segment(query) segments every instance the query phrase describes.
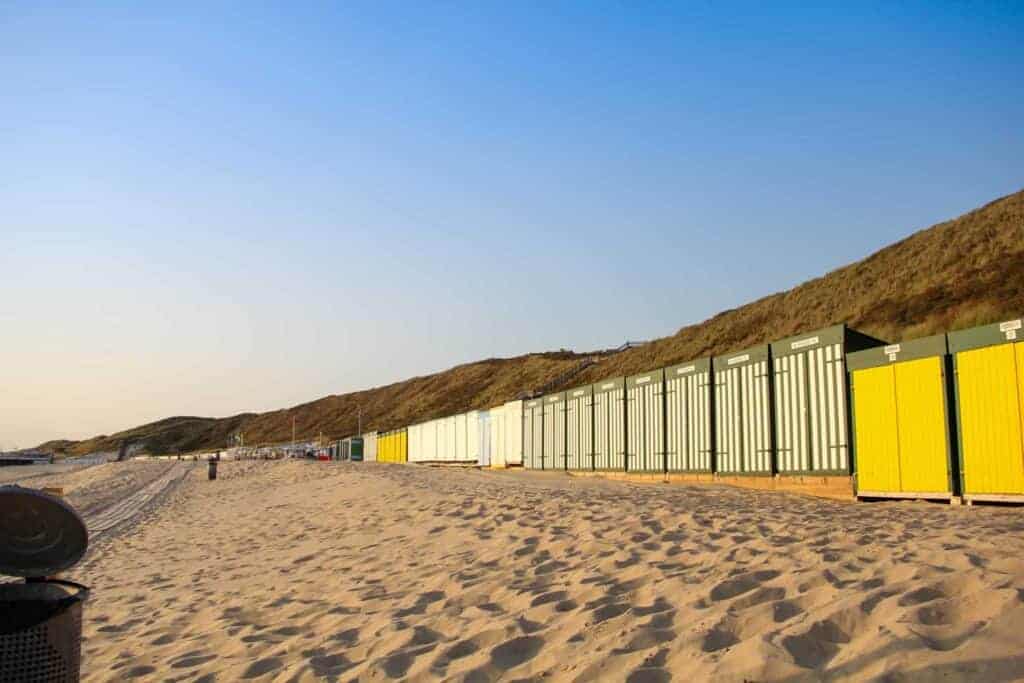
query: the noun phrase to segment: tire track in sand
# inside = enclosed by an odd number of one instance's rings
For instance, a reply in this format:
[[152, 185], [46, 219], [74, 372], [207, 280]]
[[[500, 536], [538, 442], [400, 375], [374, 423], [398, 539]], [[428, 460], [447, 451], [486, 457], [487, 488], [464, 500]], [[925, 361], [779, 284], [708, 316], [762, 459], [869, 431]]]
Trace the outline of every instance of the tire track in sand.
[[154, 499], [171, 486], [179, 481], [190, 471], [191, 467], [183, 463], [174, 463], [167, 471], [134, 493], [114, 503], [86, 516], [85, 520], [91, 542], [108, 531], [131, 519], [140, 512]]

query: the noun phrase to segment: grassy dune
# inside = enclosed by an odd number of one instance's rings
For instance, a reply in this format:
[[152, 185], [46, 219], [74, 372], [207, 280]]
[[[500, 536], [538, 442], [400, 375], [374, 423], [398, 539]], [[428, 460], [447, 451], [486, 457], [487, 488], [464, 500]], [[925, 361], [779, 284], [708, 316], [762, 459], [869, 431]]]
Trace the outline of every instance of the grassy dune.
[[[645, 346], [607, 356], [566, 383], [575, 386], [610, 376], [636, 373], [703, 356], [719, 354], [844, 321], [890, 342], [989, 322], [1024, 313], [1024, 194], [1022, 190], [960, 217], [925, 229], [864, 259], [793, 288], [725, 312]], [[248, 443], [290, 440], [293, 416], [300, 436], [308, 438], [321, 432], [332, 438], [353, 434], [357, 429], [357, 406], [368, 416], [365, 429], [387, 429], [471, 409], [486, 408], [510, 400], [525, 390], [541, 387], [573, 368], [591, 354], [556, 352], [478, 361], [433, 374], [359, 392], [330, 396], [282, 410], [222, 418], [174, 417], [115, 434], [77, 442], [52, 442], [44, 445], [76, 454], [116, 449], [124, 438], [144, 444], [151, 453], [162, 453], [222, 446], [233, 432], [243, 428]]]

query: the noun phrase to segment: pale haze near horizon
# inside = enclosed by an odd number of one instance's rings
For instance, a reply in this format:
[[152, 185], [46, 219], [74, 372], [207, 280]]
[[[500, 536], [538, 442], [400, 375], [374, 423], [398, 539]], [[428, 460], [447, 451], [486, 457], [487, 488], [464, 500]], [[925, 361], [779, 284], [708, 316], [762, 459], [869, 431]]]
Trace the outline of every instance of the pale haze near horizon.
[[870, 9], [737, 6], [632, 9], [624, 3], [535, 6], [346, 4], [345, 9], [218, 9], [200, 5], [44, 8], [12, 2], [0, 8], [0, 232], [0, 352], [4, 358], [0, 407], [0, 450], [56, 438], [84, 438], [175, 415], [219, 416], [281, 408], [327, 395], [376, 386], [479, 359], [561, 348], [587, 350], [671, 334], [679, 327], [825, 273], [911, 233], [1024, 187], [1023, 16], [1015, 5], [962, 8], [916, 5]]

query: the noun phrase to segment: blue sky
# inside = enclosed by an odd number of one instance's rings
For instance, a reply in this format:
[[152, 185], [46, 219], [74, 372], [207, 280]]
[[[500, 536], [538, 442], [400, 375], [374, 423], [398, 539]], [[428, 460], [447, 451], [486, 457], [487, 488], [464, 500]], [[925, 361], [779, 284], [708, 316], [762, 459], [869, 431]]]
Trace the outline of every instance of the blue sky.
[[274, 408], [394, 381], [476, 359], [564, 347], [583, 350], [657, 336], [853, 261], [914, 231], [1024, 187], [1024, 6], [1019, 3], [841, 3], [814, 7], [769, 3], [369, 3], [279, 3], [0, 4], [0, 350], [6, 359], [0, 403], [0, 448], [112, 431], [173, 414], [221, 415]]

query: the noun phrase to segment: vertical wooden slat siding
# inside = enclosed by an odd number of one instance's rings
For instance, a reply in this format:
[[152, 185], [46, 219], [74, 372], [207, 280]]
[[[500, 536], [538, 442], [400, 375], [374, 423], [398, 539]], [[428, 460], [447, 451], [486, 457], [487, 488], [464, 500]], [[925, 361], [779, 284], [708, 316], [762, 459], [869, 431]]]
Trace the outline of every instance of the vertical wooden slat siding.
[[716, 361], [715, 380], [715, 400], [717, 408], [715, 412], [717, 471], [724, 473], [745, 474], [770, 474], [772, 465], [772, 430], [769, 387], [768, 360], [749, 361], [744, 359], [741, 365], [730, 366], [728, 360]]
[[566, 411], [564, 394], [558, 394], [542, 398], [543, 408], [544, 432], [542, 452], [543, 456], [542, 469], [555, 469], [564, 470], [566, 466]]
[[809, 432], [810, 430], [809, 441], [813, 450], [820, 450], [825, 444], [824, 431], [822, 427], [821, 412], [820, 408], [822, 404], [821, 393], [822, 379], [824, 375], [824, 357], [818, 352], [810, 358], [809, 386], [810, 390], [808, 400], [810, 417]]
[[593, 408], [592, 391], [589, 387], [585, 389], [572, 390], [567, 393], [566, 403], [567, 443], [567, 469], [579, 471], [592, 469], [592, 460], [591, 455], [593, 451], [592, 437], [593, 431]]
[[667, 469], [671, 472], [710, 472], [710, 435], [712, 427], [710, 423], [710, 409], [711, 393], [710, 372], [693, 370], [692, 366], [667, 371], [665, 384]]
[[856, 482], [858, 494], [872, 496], [895, 494], [900, 498], [910, 494], [926, 497], [952, 497], [955, 492], [953, 474], [953, 446], [951, 442], [949, 392], [950, 385], [946, 370], [948, 345], [946, 335], [937, 335], [852, 353], [845, 358], [852, 390], [851, 406], [853, 421], [849, 437], [855, 447]]
[[902, 492], [900, 469], [898, 423], [897, 419], [895, 375], [892, 366], [881, 366], [853, 372], [854, 394], [856, 418], [856, 446], [858, 455], [857, 474], [857, 486], [859, 491], [879, 492]]
[[626, 396], [627, 410], [627, 448], [626, 469], [630, 471], [647, 472], [664, 472], [663, 441], [663, 373], [659, 371], [629, 379]]
[[780, 473], [836, 473], [849, 471], [849, 450], [847, 429], [846, 378], [842, 343], [823, 343], [816, 336], [807, 338], [809, 345], [793, 353], [802, 342], [778, 342], [785, 347], [772, 360], [775, 384], [774, 407], [778, 467]]
[[418, 462], [421, 458], [420, 454], [421, 444], [421, 425], [410, 425], [407, 430], [408, 436], [408, 462]]
[[583, 397], [582, 410], [583, 433], [581, 451], [581, 470], [593, 470], [595, 466], [596, 442], [595, 443], [596, 427], [595, 402], [592, 390]]
[[447, 432], [446, 425], [444, 420], [434, 420], [424, 425], [424, 432], [427, 437], [426, 452], [427, 454], [426, 461], [436, 461], [440, 459], [440, 454], [447, 450]]
[[501, 448], [504, 460], [506, 465], [523, 465], [524, 423], [524, 406], [522, 400], [516, 400], [505, 403], [502, 408], [502, 428], [501, 432], [502, 436]]
[[468, 414], [462, 414], [454, 416], [454, 447], [451, 452], [443, 456], [444, 460], [451, 460], [459, 462], [467, 461], [469, 453]]
[[1024, 495], [1024, 452], [1022, 441], [1020, 382], [1018, 362], [1021, 344], [1004, 344], [956, 353], [964, 483], [964, 493], [986, 495]]
[[566, 469], [571, 470], [576, 470], [580, 469], [579, 459], [580, 445], [580, 436], [578, 428], [579, 414], [579, 410], [577, 404], [577, 400], [572, 398], [571, 391], [566, 400], [565, 406], [566, 414]]
[[[776, 410], [777, 455], [780, 469], [789, 469], [791, 461], [794, 457], [793, 448], [793, 440], [787, 428], [789, 421], [789, 410]], [[792, 373], [789, 367], [788, 358], [781, 358], [776, 361], [776, 389], [778, 402], [788, 406], [789, 391], [788, 391]]]
[[835, 387], [834, 383], [830, 381], [829, 375], [832, 368], [830, 351], [826, 348], [826, 379], [824, 389], [826, 393], [827, 399], [825, 406], [826, 409], [828, 434], [829, 438], [825, 448], [819, 453], [819, 458], [816, 469], [829, 469], [830, 460], [828, 456], [837, 439], [835, 419]]
[[564, 471], [567, 467], [567, 421], [566, 406], [564, 398], [560, 398], [554, 405], [554, 417], [556, 422], [554, 433], [555, 442], [553, 467]]
[[491, 462], [491, 432], [490, 415], [489, 411], [479, 411], [477, 415], [477, 428], [476, 439], [478, 446], [476, 450], [477, 460], [477, 464], [481, 466], [490, 466]]
[[542, 469], [543, 439], [543, 405], [538, 401], [532, 403], [530, 410], [531, 420], [531, 462], [530, 466], [534, 469]]
[[543, 469], [544, 427], [544, 414], [543, 405], [538, 401], [532, 408], [533, 421], [532, 450], [533, 459], [532, 464], [533, 469]]
[[729, 367], [726, 361], [715, 370], [715, 400], [717, 408], [715, 413], [717, 471], [724, 473], [770, 474], [772, 467], [772, 435], [770, 382], [767, 360], [759, 360], [736, 367]]
[[533, 409], [530, 404], [526, 404], [524, 408], [523, 419], [523, 427], [522, 431], [523, 437], [524, 468], [534, 468], [533, 459], [534, 440], [533, 413]]
[[745, 380], [743, 387], [746, 395], [744, 400], [746, 408], [745, 415], [746, 423], [745, 430], [751, 426], [752, 439], [744, 439], [745, 453], [744, 469], [751, 472], [757, 471], [759, 463], [759, 455], [761, 443], [761, 422], [758, 418], [761, 412], [760, 393], [757, 389], [757, 365], [749, 365], [744, 368]]
[[505, 457], [505, 412], [504, 405], [489, 409], [490, 451], [490, 467], [503, 467], [507, 465]]
[[543, 417], [543, 405], [538, 399], [527, 403], [524, 412], [525, 419], [524, 438], [524, 464], [527, 468], [536, 469], [542, 469], [543, 441], [544, 432]]
[[746, 401], [746, 420], [755, 426], [753, 442], [749, 441], [746, 450], [746, 470], [752, 472], [761, 471], [761, 452], [764, 441], [764, 426], [761, 416], [764, 408], [761, 402], [760, 379], [761, 365], [759, 361], [756, 365], [746, 366], [746, 382], [744, 388], [748, 394], [748, 401]]
[[608, 392], [595, 393], [594, 399], [595, 431], [595, 470], [607, 470], [611, 468], [612, 459], [611, 452], [611, 427], [610, 423], [611, 419], [610, 405], [612, 401]]
[[688, 444], [686, 440], [688, 436], [686, 408], [689, 396], [686, 392], [687, 386], [684, 377], [674, 375], [666, 378], [665, 402], [666, 406], [666, 470], [671, 471], [685, 471]]
[[665, 393], [663, 376], [659, 374], [656, 385], [651, 390], [651, 404], [649, 408], [650, 432], [649, 437], [650, 441], [649, 445], [648, 470], [654, 472], [662, 472], [666, 471], [665, 452], [665, 426], [664, 422], [665, 408]]
[[898, 426], [901, 490], [925, 492], [951, 492], [946, 425], [945, 388], [942, 359], [935, 357], [893, 365]]
[[[743, 458], [741, 467], [743, 471], [752, 472], [757, 470], [757, 455], [760, 445], [760, 432], [761, 424], [757, 417], [760, 413], [759, 394], [756, 389], [755, 365], [748, 365], [741, 368], [742, 381], [740, 386], [743, 393], [742, 403], [743, 407], [743, 421], [740, 426], [743, 449]], [[753, 438], [744, 438], [749, 434]]]
[[712, 441], [712, 408], [711, 404], [713, 388], [712, 383], [712, 370], [700, 374], [691, 384], [690, 392], [691, 398], [690, 402], [691, 410], [696, 415], [695, 426], [692, 430], [691, 449], [688, 455], [690, 464], [692, 470], [710, 472], [713, 468], [712, 458], [713, 454]]
[[762, 415], [768, 416], [764, 410], [766, 406], [760, 389], [762, 369], [762, 363], [749, 366], [751, 379], [750, 390], [754, 397], [749, 414], [749, 419], [756, 424], [756, 439], [752, 449], [750, 448], [748, 454], [753, 460], [749, 467], [750, 471], [763, 471], [762, 462], [766, 431]]
[[642, 469], [642, 460], [644, 456], [643, 435], [646, 426], [643, 422], [642, 412], [644, 408], [643, 397], [641, 393], [642, 387], [630, 387], [626, 389], [627, 436], [626, 461], [625, 466], [626, 470], [634, 471]]
[[726, 399], [725, 384], [725, 376], [728, 371], [716, 368], [714, 382], [715, 401], [717, 409], [714, 415], [715, 431], [717, 437], [716, 446], [716, 458], [719, 471], [731, 471], [731, 461], [726, 460], [726, 454], [730, 452], [729, 447], [729, 431], [727, 427], [727, 421], [731, 414]]
[[604, 470], [620, 471], [625, 469], [625, 411], [624, 390], [622, 380], [616, 380], [612, 389], [603, 388], [604, 383], [595, 386], [594, 408], [595, 422], [595, 465], [597, 469]]
[[480, 411], [470, 411], [466, 416], [466, 436], [467, 450], [464, 462], [469, 463], [479, 463], [480, 459], [480, 447], [481, 443], [480, 434], [481, 423], [480, 418]]
[[621, 386], [613, 391], [609, 392], [610, 420], [611, 427], [610, 434], [611, 438], [609, 446], [612, 457], [612, 465], [614, 469], [625, 469], [625, 434], [626, 430], [624, 396], [625, 390]]
[[541, 465], [537, 469], [549, 470], [554, 467], [555, 459], [555, 406], [545, 400], [544, 405], [544, 432], [543, 441], [541, 447]]
[[523, 442], [523, 463], [525, 468], [533, 468], [533, 462], [533, 411], [532, 407], [524, 405], [523, 424], [521, 431]]
[[850, 471], [849, 422], [847, 400], [848, 400], [846, 378], [845, 359], [841, 345], [836, 344], [833, 348], [834, 359], [833, 368], [833, 381], [837, 394], [837, 408], [836, 415], [838, 434], [838, 441], [835, 445], [836, 451], [833, 470], [842, 471]]
[[796, 373], [790, 357], [783, 357], [776, 360], [776, 385], [777, 399], [782, 408], [776, 411], [777, 454], [780, 470], [794, 469], [796, 463], [803, 454], [799, 452], [798, 441], [795, 436], [796, 425], [793, 416], [795, 409], [795, 392], [793, 386], [796, 379]]

